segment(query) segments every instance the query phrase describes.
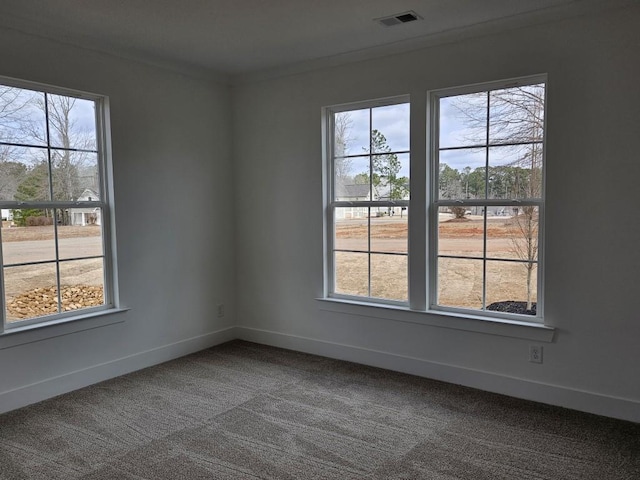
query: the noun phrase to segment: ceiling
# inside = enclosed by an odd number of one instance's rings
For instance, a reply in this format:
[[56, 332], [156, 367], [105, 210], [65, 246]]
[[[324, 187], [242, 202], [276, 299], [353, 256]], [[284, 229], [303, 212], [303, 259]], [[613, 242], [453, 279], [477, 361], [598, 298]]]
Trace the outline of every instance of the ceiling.
[[[606, 0], [274, 0], [1, 0], [0, 5], [0, 25], [81, 46], [160, 64], [184, 67], [231, 76], [243, 75], [356, 52], [373, 51], [382, 46], [397, 45], [475, 26], [538, 18], [542, 12], [551, 17], [573, 14], [585, 5], [606, 4]], [[414, 10], [423, 20], [386, 28], [373, 21], [377, 18], [404, 12]]]

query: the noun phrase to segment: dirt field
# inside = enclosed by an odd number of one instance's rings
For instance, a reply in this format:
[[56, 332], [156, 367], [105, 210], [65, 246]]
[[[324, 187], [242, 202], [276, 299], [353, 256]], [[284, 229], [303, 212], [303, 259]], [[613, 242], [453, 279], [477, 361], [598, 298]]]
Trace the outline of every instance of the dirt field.
[[[526, 281], [527, 271], [525, 264], [501, 261], [501, 259], [520, 259], [513, 243], [522, 241], [511, 217], [493, 217], [487, 221], [487, 253], [491, 259], [486, 262], [486, 304], [503, 301], [527, 301]], [[483, 264], [482, 260], [441, 258], [438, 265], [438, 302], [442, 305], [482, 309]], [[483, 234], [484, 228], [481, 216], [456, 222], [446, 215], [442, 215], [439, 225], [439, 254], [468, 257], [482, 256], [484, 247]], [[408, 297], [407, 257], [403, 255], [371, 254], [371, 296], [406, 301]], [[367, 295], [369, 259], [367, 253], [336, 252], [336, 291], [343, 294]], [[383, 217], [371, 219], [371, 250], [388, 253], [407, 253], [408, 219]], [[337, 222], [335, 248], [346, 250], [367, 250], [367, 219], [355, 219]], [[532, 272], [533, 301], [536, 301], [536, 268]]]
[[[9, 267], [4, 268], [4, 285], [6, 298], [7, 318], [9, 322], [46, 315], [58, 312], [55, 263]], [[62, 287], [62, 312], [80, 308], [101, 305], [103, 301], [103, 259], [95, 258], [60, 262], [60, 280]], [[23, 227], [14, 227], [8, 228], [4, 225], [1, 232], [5, 261], [19, 263], [31, 261], [45, 261], [55, 259], [53, 226]], [[58, 226], [60, 257], [65, 258], [101, 255], [101, 228], [97, 226]]]

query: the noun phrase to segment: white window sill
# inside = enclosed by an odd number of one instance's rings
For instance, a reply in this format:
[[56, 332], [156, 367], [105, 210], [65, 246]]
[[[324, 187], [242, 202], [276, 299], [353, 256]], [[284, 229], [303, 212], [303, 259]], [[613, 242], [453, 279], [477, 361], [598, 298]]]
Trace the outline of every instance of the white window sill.
[[524, 339], [549, 343], [553, 341], [555, 328], [538, 323], [505, 319], [492, 318], [437, 311], [422, 311], [412, 310], [408, 307], [382, 304], [374, 304], [350, 300], [331, 298], [317, 298], [320, 304], [319, 309], [325, 311], [345, 314], [378, 318], [382, 319], [472, 332]]
[[6, 349], [25, 344], [37, 342], [82, 331], [98, 328], [117, 323], [121, 323], [125, 320], [121, 314], [129, 310], [126, 308], [111, 308], [64, 318], [7, 329], [0, 334], [0, 350]]

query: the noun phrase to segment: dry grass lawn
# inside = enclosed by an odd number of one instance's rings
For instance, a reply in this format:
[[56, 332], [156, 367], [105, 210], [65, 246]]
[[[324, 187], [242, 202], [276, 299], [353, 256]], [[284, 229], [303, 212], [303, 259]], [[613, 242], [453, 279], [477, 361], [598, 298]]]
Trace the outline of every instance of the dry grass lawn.
[[[404, 301], [408, 299], [408, 276], [407, 257], [403, 255], [371, 254], [371, 259], [366, 253], [336, 252], [335, 262], [336, 274], [336, 292], [353, 295], [368, 295], [369, 260], [371, 264], [371, 296]], [[487, 226], [487, 250], [490, 257], [496, 260], [486, 262], [486, 304], [503, 301], [527, 301], [526, 277], [527, 271], [525, 264], [503, 261], [499, 259], [520, 259], [515, 250], [514, 242], [523, 242], [511, 217], [496, 217], [489, 220]], [[438, 265], [438, 301], [440, 305], [482, 309], [484, 264], [482, 260], [441, 258]], [[484, 226], [481, 218], [452, 221], [446, 217], [439, 225], [439, 253], [443, 255], [464, 256], [481, 256], [483, 249], [483, 236]], [[406, 219], [383, 217], [371, 219], [371, 238], [372, 250], [388, 253], [407, 252], [408, 223]], [[340, 221], [336, 226], [336, 248], [348, 250], [367, 250], [367, 219]], [[536, 268], [532, 275], [532, 300], [536, 302]]]
[[[1, 233], [3, 243], [10, 242], [45, 240], [51, 238], [54, 230], [53, 226], [13, 227], [7, 228], [6, 222], [2, 222], [4, 223]], [[74, 238], [94, 236], [101, 236], [101, 226], [91, 225], [93, 226], [58, 226], [58, 238]]]

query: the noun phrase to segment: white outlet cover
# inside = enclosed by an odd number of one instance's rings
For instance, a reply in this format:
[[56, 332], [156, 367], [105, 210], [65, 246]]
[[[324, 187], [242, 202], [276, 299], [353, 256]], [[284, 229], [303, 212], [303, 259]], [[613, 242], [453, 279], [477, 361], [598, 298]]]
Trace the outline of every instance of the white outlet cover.
[[532, 345], [531, 347], [530, 345], [529, 357], [529, 361], [533, 363], [542, 363], [543, 359], [543, 347], [541, 346], [535, 345], [537, 346]]

